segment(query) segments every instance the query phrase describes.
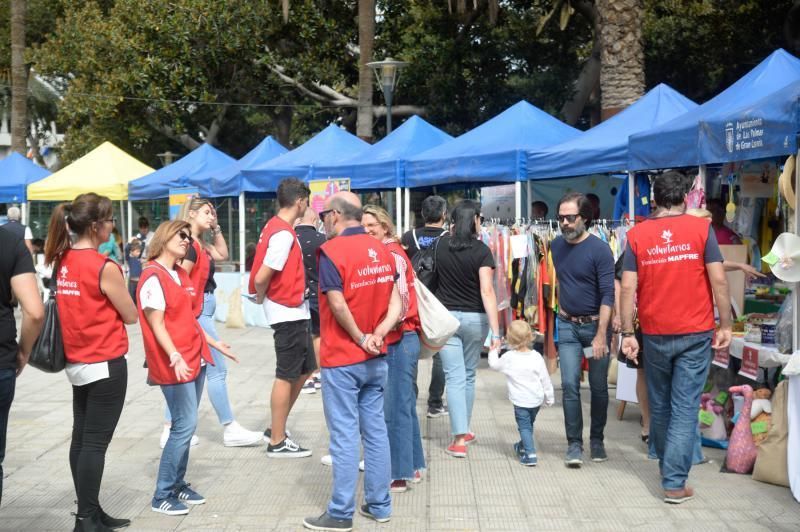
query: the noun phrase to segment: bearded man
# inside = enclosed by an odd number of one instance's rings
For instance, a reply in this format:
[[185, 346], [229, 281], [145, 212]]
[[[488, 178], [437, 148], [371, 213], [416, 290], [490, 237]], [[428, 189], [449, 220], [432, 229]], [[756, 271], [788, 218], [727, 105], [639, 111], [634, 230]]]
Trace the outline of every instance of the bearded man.
[[557, 317], [559, 355], [562, 384], [562, 399], [568, 448], [565, 459], [566, 467], [579, 468], [583, 462], [583, 420], [580, 396], [580, 380], [583, 356], [588, 359], [591, 403], [590, 455], [593, 462], [602, 462], [608, 460], [604, 445], [604, 429], [607, 421], [608, 397], [607, 375], [609, 366], [610, 322], [614, 301], [614, 261], [609, 245], [587, 231], [593, 220], [593, 206], [585, 194], [569, 193], [559, 201], [557, 216], [562, 235], [552, 242], [551, 250], [558, 283], [558, 299], [559, 309]]

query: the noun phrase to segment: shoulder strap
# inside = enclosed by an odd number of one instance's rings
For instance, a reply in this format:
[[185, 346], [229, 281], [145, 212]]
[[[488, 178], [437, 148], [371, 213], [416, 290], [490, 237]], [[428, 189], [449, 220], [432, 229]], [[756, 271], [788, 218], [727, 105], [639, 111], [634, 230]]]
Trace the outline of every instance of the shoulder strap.
[[421, 248], [418, 242], [418, 240], [416, 234], [416, 228], [412, 229], [412, 236], [414, 240], [414, 242], [418, 251], [422, 249]]

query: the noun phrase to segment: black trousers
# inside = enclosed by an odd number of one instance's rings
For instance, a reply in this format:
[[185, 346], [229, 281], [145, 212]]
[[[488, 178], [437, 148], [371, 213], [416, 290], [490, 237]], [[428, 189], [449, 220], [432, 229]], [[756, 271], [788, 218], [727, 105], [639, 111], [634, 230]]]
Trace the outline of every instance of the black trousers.
[[105, 462], [105, 455], [121, 414], [126, 394], [127, 384], [127, 364], [124, 357], [109, 361], [109, 377], [83, 386], [73, 386], [73, 430], [69, 456], [72, 475], [78, 502], [78, 515], [84, 517], [97, 512], [99, 508], [99, 494]]
[[2, 465], [5, 455], [7, 430], [10, 407], [14, 398], [15, 391], [16, 373], [16, 369], [2, 369], [0, 372], [0, 506], [2, 502], [3, 477], [4, 477]]

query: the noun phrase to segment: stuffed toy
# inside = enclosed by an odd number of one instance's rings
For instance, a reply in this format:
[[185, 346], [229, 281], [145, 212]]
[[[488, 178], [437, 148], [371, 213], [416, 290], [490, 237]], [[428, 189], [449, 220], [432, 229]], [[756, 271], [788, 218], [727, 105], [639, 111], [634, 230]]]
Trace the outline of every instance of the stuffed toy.
[[[715, 401], [715, 396], [709, 393], [704, 393], [701, 397], [700, 427], [702, 436], [707, 439], [719, 441], [723, 441], [727, 440], [727, 433], [723, 416], [722, 415], [724, 408]], [[711, 416], [703, 412], [713, 415], [713, 422], [709, 424], [707, 421], [711, 420]]]
[[753, 391], [754, 398], [751, 411], [751, 429], [753, 433], [754, 442], [758, 447], [766, 438], [771, 425], [772, 409], [771, 398], [772, 392], [766, 388]]
[[744, 396], [744, 404], [730, 436], [726, 459], [726, 466], [729, 471], [748, 475], [752, 470], [757, 456], [757, 449], [753, 439], [751, 427], [751, 411], [753, 399], [753, 388], [747, 385], [729, 387], [729, 393], [739, 393]]

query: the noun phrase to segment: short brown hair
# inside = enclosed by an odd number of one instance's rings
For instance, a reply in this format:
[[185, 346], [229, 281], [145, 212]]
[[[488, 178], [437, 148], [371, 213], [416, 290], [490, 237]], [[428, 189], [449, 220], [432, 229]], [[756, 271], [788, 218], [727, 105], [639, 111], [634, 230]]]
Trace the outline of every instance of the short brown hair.
[[508, 328], [506, 339], [509, 347], [515, 350], [522, 351], [526, 351], [531, 349], [534, 337], [529, 324], [523, 320], [513, 320]]
[[191, 235], [191, 227], [188, 222], [181, 220], [174, 220], [161, 223], [156, 230], [152, 240], [148, 248], [148, 258], [153, 261], [162, 254], [168, 241], [181, 230], [187, 230]]

